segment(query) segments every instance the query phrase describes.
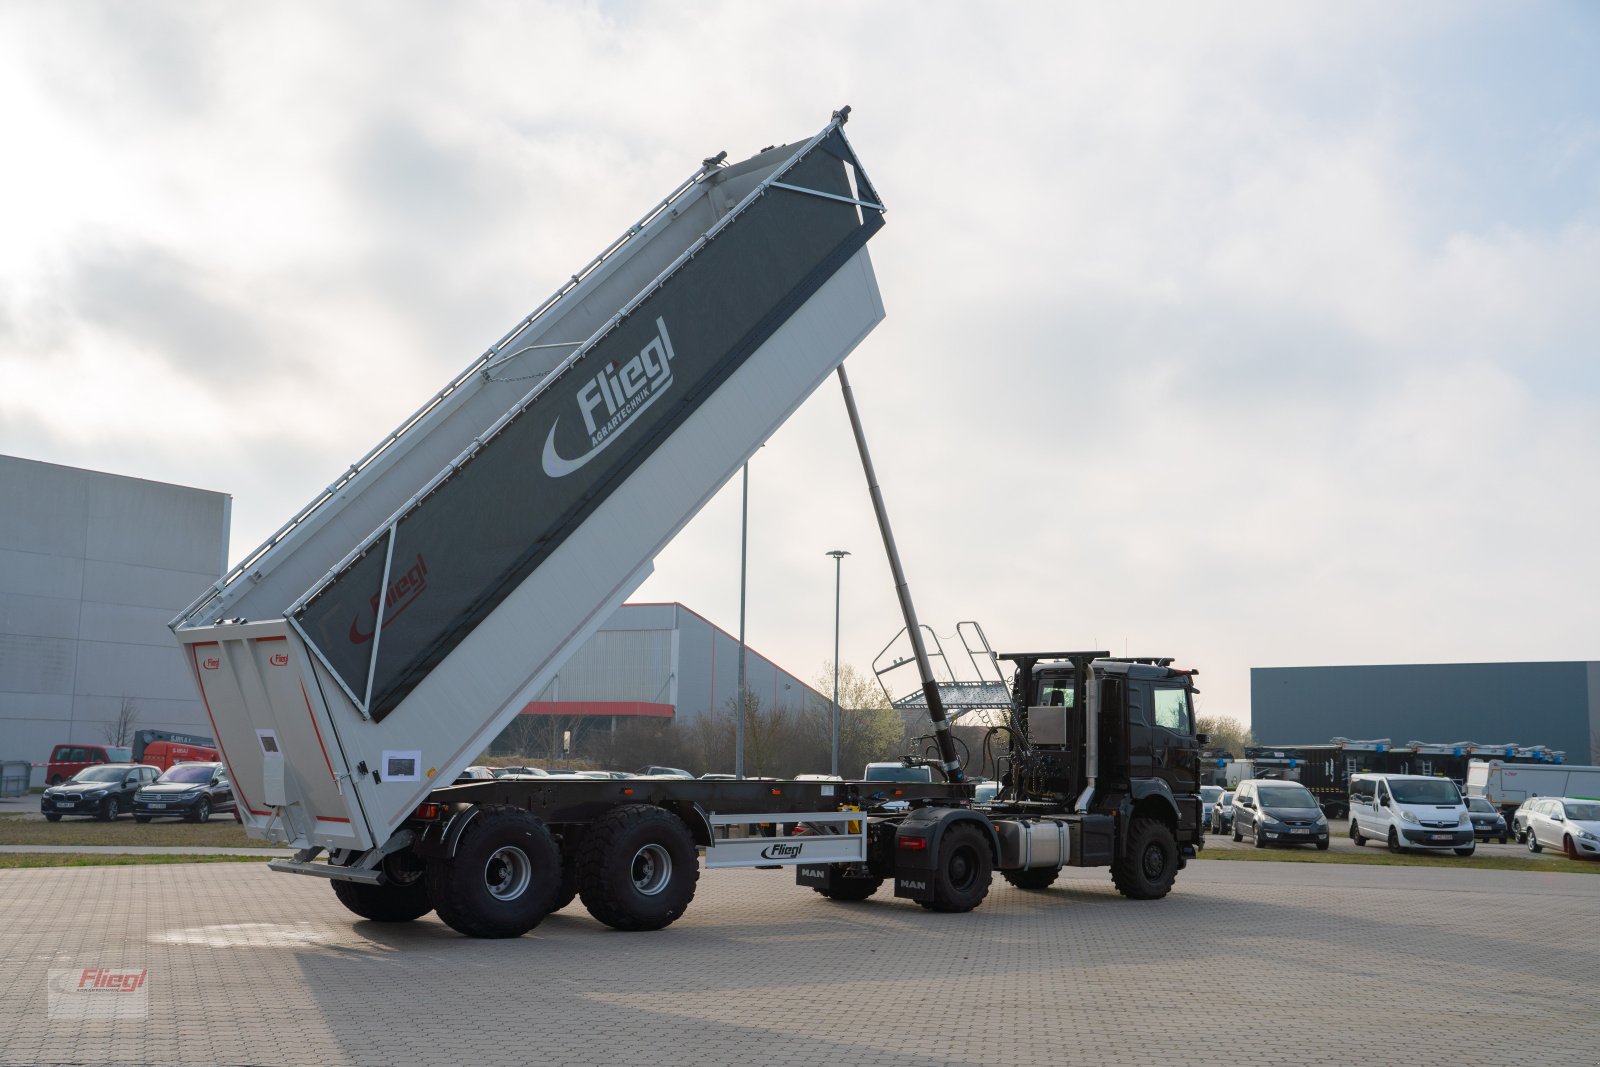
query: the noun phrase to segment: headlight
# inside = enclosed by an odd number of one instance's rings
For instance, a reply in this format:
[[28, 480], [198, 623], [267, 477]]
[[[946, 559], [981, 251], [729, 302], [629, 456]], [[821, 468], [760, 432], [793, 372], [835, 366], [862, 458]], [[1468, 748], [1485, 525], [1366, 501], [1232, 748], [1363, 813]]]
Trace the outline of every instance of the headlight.
[[1579, 830], [1579, 837], [1586, 840], [1595, 841], [1600, 841], [1600, 837], [1586, 830]]
[[1458, 824], [1463, 825], [1470, 825], [1471, 821], [1470, 816], [1464, 811], [1459, 815]]
[[1318, 815], [1315, 825], [1325, 827], [1328, 822], [1326, 815]]
[[1408, 810], [1402, 810], [1400, 813], [1402, 820], [1411, 823], [1418, 823], [1419, 821], [1418, 817], [1412, 812]]

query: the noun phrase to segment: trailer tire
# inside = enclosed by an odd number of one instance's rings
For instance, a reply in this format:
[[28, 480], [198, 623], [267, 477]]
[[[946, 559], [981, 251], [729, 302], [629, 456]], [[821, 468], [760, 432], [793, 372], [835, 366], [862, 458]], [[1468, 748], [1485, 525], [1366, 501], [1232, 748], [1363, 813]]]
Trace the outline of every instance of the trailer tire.
[[687, 826], [673, 813], [650, 804], [633, 804], [614, 809], [596, 821], [588, 830], [580, 847], [577, 871], [578, 894], [587, 910], [599, 921], [621, 931], [661, 930], [681, 916], [693, 899], [699, 872], [696, 846]]
[[836, 875], [832, 880], [833, 884], [827, 888], [813, 886], [814, 891], [831, 900], [846, 902], [859, 902], [870, 898], [882, 885], [885, 879], [878, 877], [869, 877]]
[[562, 910], [571, 904], [578, 894], [578, 883], [576, 862], [572, 860], [564, 860], [562, 867], [562, 875], [560, 885], [551, 909], [552, 913]]
[[1055, 883], [1061, 873], [1060, 868], [1026, 868], [1028, 869], [1005, 870], [1001, 872], [1003, 878], [1012, 886], [1022, 890], [1037, 891], [1046, 889]]
[[949, 825], [940, 839], [937, 867], [933, 873], [933, 900], [928, 903], [934, 911], [950, 913], [968, 912], [979, 906], [988, 894], [992, 877], [993, 860], [983, 827], [969, 820]]
[[507, 806], [485, 806], [463, 829], [453, 857], [428, 860], [424, 883], [440, 919], [461, 934], [481, 938], [518, 937], [535, 927], [549, 913], [560, 887], [561, 852], [544, 823], [527, 811]]
[[405, 922], [415, 920], [433, 910], [426, 883], [426, 863], [407, 849], [384, 857], [381, 869], [388, 879], [382, 884], [375, 885], [335, 879], [332, 884], [336, 898], [351, 912], [362, 918], [378, 922]]
[[1146, 900], [1160, 899], [1169, 893], [1175, 881], [1178, 865], [1178, 849], [1173, 832], [1165, 823], [1151, 817], [1135, 817], [1130, 824], [1125, 852], [1111, 868], [1114, 885], [1122, 895], [1131, 899]]

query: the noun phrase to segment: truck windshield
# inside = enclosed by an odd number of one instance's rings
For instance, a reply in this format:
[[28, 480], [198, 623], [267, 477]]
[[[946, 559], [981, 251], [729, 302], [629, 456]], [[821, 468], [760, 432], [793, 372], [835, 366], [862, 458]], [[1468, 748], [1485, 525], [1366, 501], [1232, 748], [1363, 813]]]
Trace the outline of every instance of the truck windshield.
[[1455, 805], [1460, 803], [1460, 795], [1453, 782], [1447, 779], [1419, 780], [1390, 779], [1388, 783], [1395, 801], [1406, 804], [1435, 805]]
[[1290, 808], [1307, 809], [1319, 807], [1314, 797], [1305, 787], [1295, 786], [1264, 786], [1259, 789], [1261, 805], [1266, 808]]

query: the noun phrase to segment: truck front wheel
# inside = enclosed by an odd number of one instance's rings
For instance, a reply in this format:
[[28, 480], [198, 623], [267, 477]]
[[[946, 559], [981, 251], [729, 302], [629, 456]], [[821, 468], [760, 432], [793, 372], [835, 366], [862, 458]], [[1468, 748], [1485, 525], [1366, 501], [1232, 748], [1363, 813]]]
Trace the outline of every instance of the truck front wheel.
[[673, 813], [646, 803], [615, 808], [590, 826], [579, 849], [577, 872], [578, 893], [586, 909], [599, 921], [618, 930], [638, 931], [662, 929], [682, 915], [693, 898], [699, 873], [697, 849], [687, 826]]
[[1017, 888], [1027, 890], [1044, 890], [1051, 886], [1059, 878], [1060, 868], [1027, 868], [1029, 869], [1003, 870], [1001, 875], [1008, 883]]
[[992, 875], [992, 859], [988, 841], [982, 828], [972, 821], [964, 821], [948, 827], [940, 842], [937, 868], [933, 878], [934, 899], [927, 904], [932, 910], [949, 913], [970, 912], [982, 903], [989, 891]]
[[535, 927], [551, 910], [560, 886], [562, 864], [559, 849], [544, 823], [526, 811], [506, 806], [486, 807], [463, 828], [454, 857], [428, 861], [425, 878], [426, 891], [442, 921], [464, 935], [482, 938], [518, 937]]
[[407, 849], [384, 858], [383, 870], [387, 880], [382, 884], [375, 885], [334, 879], [332, 886], [337, 899], [350, 911], [362, 918], [377, 922], [409, 922], [426, 914], [433, 909], [424, 879], [425, 864]]
[[1124, 853], [1112, 867], [1113, 882], [1120, 893], [1131, 899], [1145, 900], [1160, 899], [1169, 893], [1176, 879], [1178, 851], [1173, 831], [1164, 823], [1151, 817], [1136, 817], [1131, 822]]

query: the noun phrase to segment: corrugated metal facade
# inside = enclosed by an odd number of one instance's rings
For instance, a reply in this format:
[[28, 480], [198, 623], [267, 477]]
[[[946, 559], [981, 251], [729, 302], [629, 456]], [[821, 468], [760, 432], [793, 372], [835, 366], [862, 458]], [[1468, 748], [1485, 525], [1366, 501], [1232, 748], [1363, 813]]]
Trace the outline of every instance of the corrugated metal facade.
[[224, 494], [0, 455], [0, 757], [43, 761], [54, 744], [67, 741], [104, 743], [103, 725], [116, 718], [124, 696], [134, 701], [138, 727], [210, 734], [203, 707], [166, 623], [225, 570], [231, 498]]
[[1600, 661], [1394, 665], [1254, 668], [1251, 673], [1252, 729], [1261, 744], [1298, 744], [1324, 742], [1335, 736], [1363, 739], [1388, 737], [1395, 741], [1513, 743], [1565, 750], [1571, 763], [1600, 763]]
[[[676, 721], [684, 725], [711, 711], [730, 709], [737, 690], [738, 639], [681, 604], [631, 604], [622, 606], [562, 668], [556, 679], [539, 694], [536, 702], [632, 701], [674, 705]], [[747, 646], [747, 686], [764, 707], [781, 706], [797, 710], [807, 707], [827, 708], [829, 698]]]

